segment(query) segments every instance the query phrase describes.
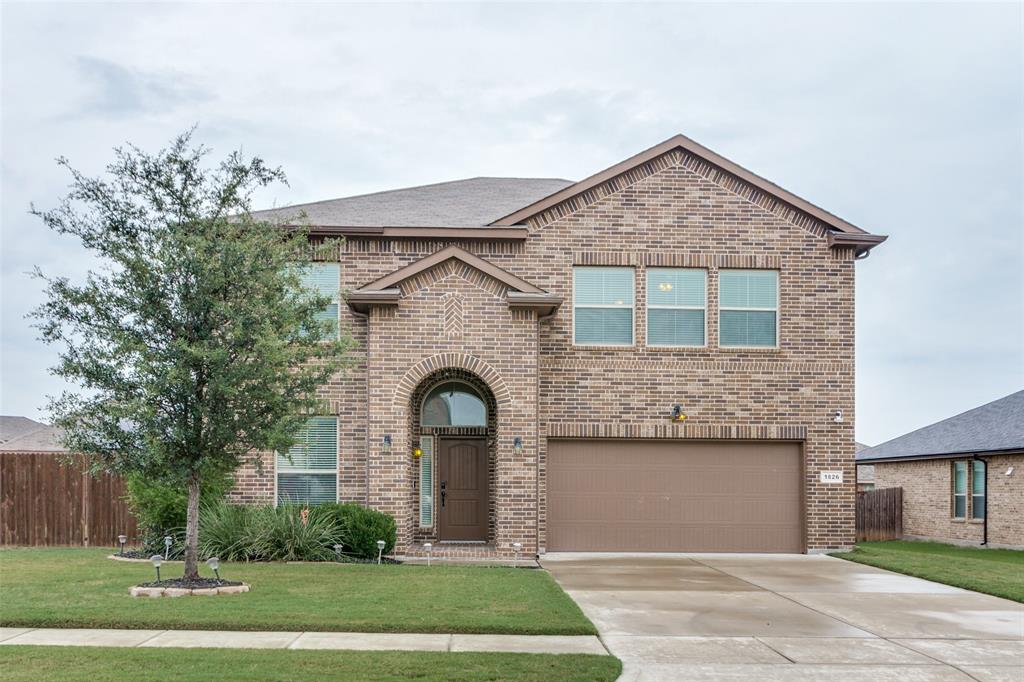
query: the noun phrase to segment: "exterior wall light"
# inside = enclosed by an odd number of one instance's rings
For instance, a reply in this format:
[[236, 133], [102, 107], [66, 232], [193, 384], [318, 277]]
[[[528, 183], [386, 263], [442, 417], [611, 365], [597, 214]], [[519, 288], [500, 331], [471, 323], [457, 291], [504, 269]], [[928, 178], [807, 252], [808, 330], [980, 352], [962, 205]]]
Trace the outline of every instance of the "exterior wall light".
[[156, 571], [157, 582], [160, 582], [160, 567], [163, 560], [162, 556], [158, 554], [155, 554], [150, 557], [150, 561], [151, 561]]
[[392, 447], [392, 437], [389, 433], [383, 437], [383, 441], [382, 448], [383, 452], [390, 452]]
[[521, 437], [517, 436], [513, 440], [513, 450], [516, 455], [522, 454], [523, 448], [523, 442]]
[[378, 549], [378, 565], [380, 565], [382, 560], [382, 553], [386, 543], [384, 540], [378, 540], [376, 544]]
[[427, 552], [427, 564], [428, 568], [431, 564], [432, 550], [432, 543], [427, 542], [423, 544]]
[[206, 560], [206, 564], [213, 570], [218, 581], [220, 580], [219, 571], [219, 557], [212, 557]]
[[1010, 466], [1007, 470], [1005, 474], [1007, 476], [1012, 476], [1012, 475], [1014, 471], [1014, 467]]
[[835, 423], [843, 423], [844, 419], [843, 412], [841, 409], [836, 409], [831, 420]]
[[683, 411], [682, 406], [678, 404], [673, 406], [672, 411], [671, 420], [677, 422], [682, 422], [687, 419], [687, 415]]
[[167, 560], [169, 557], [169, 551], [174, 539], [169, 535], [164, 537], [165, 551], [163, 559]]
[[421, 448], [418, 448], [418, 447], [413, 449], [413, 456], [417, 458], [421, 457], [422, 456], [422, 452]]
[[124, 548], [127, 540], [127, 536], [123, 534], [118, 536], [118, 541], [120, 546], [120, 550], [119, 555], [123, 557], [124, 555]]

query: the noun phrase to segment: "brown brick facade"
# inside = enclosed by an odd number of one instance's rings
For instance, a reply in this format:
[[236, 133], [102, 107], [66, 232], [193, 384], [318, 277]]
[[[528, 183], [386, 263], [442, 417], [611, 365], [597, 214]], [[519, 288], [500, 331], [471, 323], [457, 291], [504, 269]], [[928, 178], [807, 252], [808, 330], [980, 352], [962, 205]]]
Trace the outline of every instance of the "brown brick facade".
[[[849, 547], [854, 542], [854, 250], [829, 247], [825, 225], [681, 151], [673, 151], [530, 219], [526, 242], [463, 242], [349, 237], [341, 250], [342, 291], [351, 291], [453, 244], [563, 299], [562, 307], [549, 319], [507, 306], [507, 286], [458, 260], [449, 260], [400, 284], [402, 296], [397, 306], [373, 306], [365, 316], [343, 308], [342, 317], [360, 343], [357, 367], [323, 387], [323, 394], [339, 417], [339, 499], [364, 502], [395, 515], [400, 529], [399, 551], [413, 540], [429, 537], [418, 528], [413, 404], [432, 374], [450, 368], [477, 376], [492, 393], [497, 412], [492, 436], [493, 543], [504, 553], [517, 541], [528, 554], [545, 548], [545, 462], [547, 437], [787, 440], [803, 442], [807, 550]], [[623, 265], [635, 268], [634, 346], [624, 348], [574, 347], [572, 274], [575, 265]], [[646, 270], [665, 266], [707, 269], [706, 347], [681, 349], [646, 347]], [[779, 270], [778, 349], [725, 349], [718, 346], [718, 271], [724, 267]], [[248, 468], [240, 472], [234, 499], [271, 501], [273, 466], [261, 477]], [[819, 484], [821, 470], [843, 471], [843, 484]], [[667, 420], [674, 404], [681, 404], [690, 419], [681, 425]], [[393, 438], [389, 453], [380, 447], [386, 434]], [[845, 415], [841, 424], [831, 418], [837, 409]], [[522, 439], [522, 451], [512, 450], [515, 437]]]
[[[903, 516], [904, 534], [907, 538], [937, 540], [976, 545], [982, 543], [983, 527], [981, 520], [970, 518], [970, 503], [966, 519], [954, 519], [952, 509], [952, 468], [954, 459], [930, 459], [924, 460], [875, 464], [876, 488], [899, 487], [903, 489]], [[989, 463], [987, 498], [988, 536], [989, 545], [1024, 549], [1024, 454], [984, 456]], [[971, 490], [971, 468], [968, 464], [968, 491]], [[1006, 475], [1012, 466], [1013, 473]]]

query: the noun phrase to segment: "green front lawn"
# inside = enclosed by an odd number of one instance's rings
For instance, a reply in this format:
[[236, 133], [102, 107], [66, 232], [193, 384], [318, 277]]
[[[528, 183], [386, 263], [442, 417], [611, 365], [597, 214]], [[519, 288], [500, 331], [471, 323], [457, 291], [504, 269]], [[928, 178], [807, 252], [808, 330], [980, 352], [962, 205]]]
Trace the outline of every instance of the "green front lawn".
[[[249, 594], [210, 597], [132, 598], [128, 593], [130, 586], [155, 579], [151, 564], [115, 561], [106, 558], [111, 549], [0, 549], [0, 625], [32, 627], [124, 628], [443, 633], [596, 634], [595, 628], [545, 570], [450, 566], [337, 564], [223, 563], [220, 573], [226, 579], [241, 580], [252, 585]], [[162, 568], [164, 578], [181, 576], [181, 563], [173, 563]]]
[[510, 654], [502, 653], [370, 652], [302, 650], [159, 649], [71, 647], [0, 646], [0, 679], [9, 681], [40, 682], [54, 681], [93, 682], [144, 677], [190, 682], [246, 680], [376, 680], [477, 681], [508, 680], [546, 682], [550, 680], [585, 681], [613, 681], [621, 673], [621, 663], [612, 656]]
[[840, 558], [942, 583], [1017, 601], [1024, 602], [1024, 551], [1019, 551], [955, 546], [932, 542], [886, 541], [860, 543], [853, 552], [834, 555]]

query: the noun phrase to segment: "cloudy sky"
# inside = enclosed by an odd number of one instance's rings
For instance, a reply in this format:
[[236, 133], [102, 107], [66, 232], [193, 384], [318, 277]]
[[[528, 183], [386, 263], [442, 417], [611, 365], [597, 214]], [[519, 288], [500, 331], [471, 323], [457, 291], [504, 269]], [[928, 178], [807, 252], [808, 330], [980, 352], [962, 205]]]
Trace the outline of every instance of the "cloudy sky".
[[868, 230], [889, 235], [891, 240], [858, 266], [857, 439], [874, 444], [1024, 387], [1024, 42], [1022, 5], [810, 5], [601, 4], [500, 5], [34, 4], [2, 5], [2, 341], [0, 413], [41, 417], [46, 394], [63, 388], [47, 371], [56, 353], [39, 344], [23, 315], [42, 300], [38, 284], [24, 275], [36, 263], [49, 273], [81, 275], [89, 263], [76, 243], [49, 233], [26, 212], [30, 201], [50, 207], [68, 183], [52, 159], [63, 154], [86, 172], [100, 172], [114, 146], [127, 140], [153, 150], [196, 122], [200, 138], [221, 154], [240, 147], [286, 168], [291, 184], [263, 195], [262, 204], [286, 204], [479, 175], [581, 178], [680, 132]]

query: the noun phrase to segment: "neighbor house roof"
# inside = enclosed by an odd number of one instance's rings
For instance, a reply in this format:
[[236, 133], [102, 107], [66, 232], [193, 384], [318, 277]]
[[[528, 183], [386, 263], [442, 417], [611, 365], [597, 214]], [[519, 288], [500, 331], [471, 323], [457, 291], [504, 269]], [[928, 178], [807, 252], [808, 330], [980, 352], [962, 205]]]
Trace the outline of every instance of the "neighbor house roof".
[[1024, 389], [1005, 397], [859, 452], [855, 455], [857, 462], [869, 462], [953, 456], [963, 454], [982, 454], [987, 452], [1024, 450]]
[[61, 442], [62, 431], [58, 428], [51, 426], [20, 416], [0, 416], [0, 451], [45, 452], [66, 452]]
[[514, 211], [573, 184], [570, 180], [543, 178], [476, 177], [467, 179], [366, 194], [255, 212], [253, 216], [259, 219], [292, 222], [304, 211], [310, 224], [320, 227], [483, 227]]

